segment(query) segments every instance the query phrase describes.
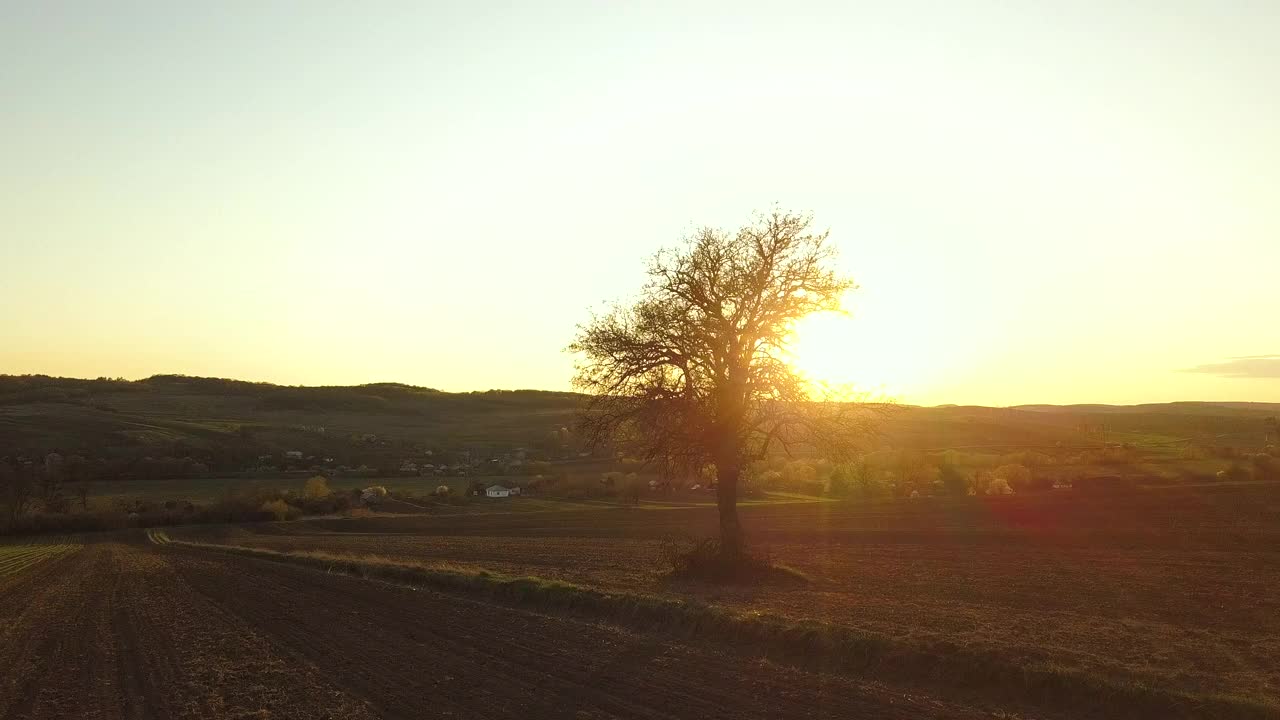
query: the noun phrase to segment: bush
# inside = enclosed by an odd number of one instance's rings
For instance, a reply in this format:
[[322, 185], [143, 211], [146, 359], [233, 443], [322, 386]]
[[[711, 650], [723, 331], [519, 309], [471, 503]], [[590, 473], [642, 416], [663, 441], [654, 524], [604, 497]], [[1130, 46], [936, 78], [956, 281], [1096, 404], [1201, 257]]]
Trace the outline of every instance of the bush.
[[776, 470], [768, 470], [763, 472], [759, 475], [758, 482], [762, 488], [773, 490], [778, 489], [782, 486], [782, 473]]
[[303, 493], [304, 498], [311, 500], [323, 499], [329, 496], [330, 492], [326, 478], [320, 475], [317, 475], [310, 478], [305, 482]]
[[19, 517], [11, 523], [0, 524], [0, 534], [24, 535], [29, 534], [63, 534], [117, 530], [128, 526], [128, 517], [124, 512], [107, 512], [53, 515], [43, 514], [25, 515]]
[[298, 513], [297, 509], [291, 506], [281, 499], [267, 501], [263, 503], [260, 508], [262, 512], [270, 514], [275, 520], [280, 521], [287, 520], [292, 517], [296, 517]]
[[1012, 490], [1021, 492], [1030, 488], [1032, 475], [1031, 472], [1026, 466], [1019, 464], [1007, 464], [999, 467], [993, 472], [994, 476], [999, 479], [1003, 479]]
[[1259, 479], [1274, 479], [1280, 476], [1280, 460], [1270, 454], [1259, 453], [1252, 456], [1253, 472], [1254, 476]]
[[332, 493], [318, 498], [291, 498], [286, 501], [297, 508], [303, 513], [309, 515], [324, 515], [339, 514], [350, 508], [353, 504], [352, 496], [347, 493]]
[[817, 471], [813, 465], [805, 461], [799, 460], [792, 460], [786, 464], [781, 473], [783, 486], [790, 490], [809, 493], [811, 489], [818, 481]]
[[890, 491], [889, 484], [885, 475], [887, 471], [878, 471], [869, 466], [865, 461], [850, 466], [850, 474], [851, 492], [859, 497], [866, 499], [880, 498], [888, 495]]
[[973, 483], [973, 479], [950, 462], [944, 460], [939, 468], [938, 481], [946, 494], [954, 496], [964, 496], [969, 494]]
[[989, 495], [1013, 495], [1014, 491], [1007, 479], [1002, 477], [994, 477], [987, 485], [984, 490], [984, 494]]
[[626, 474], [617, 489], [620, 497], [626, 501], [634, 504], [638, 504], [642, 493], [647, 487], [647, 483], [640, 479], [636, 472], [632, 472]]
[[1220, 479], [1231, 481], [1243, 481], [1252, 479], [1252, 474], [1248, 468], [1237, 462], [1233, 462], [1228, 468], [1218, 473]]

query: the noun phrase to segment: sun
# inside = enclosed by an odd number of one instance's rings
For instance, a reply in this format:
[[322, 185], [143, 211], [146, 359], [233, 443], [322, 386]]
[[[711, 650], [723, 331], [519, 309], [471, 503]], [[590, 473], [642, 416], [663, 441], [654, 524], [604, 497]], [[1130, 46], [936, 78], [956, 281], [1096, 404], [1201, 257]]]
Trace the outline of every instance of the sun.
[[945, 367], [946, 357], [937, 352], [937, 338], [914, 331], [909, 311], [891, 315], [881, 312], [869, 302], [859, 302], [846, 313], [819, 313], [803, 319], [794, 326], [790, 346], [793, 366], [813, 381], [835, 385], [851, 385], [858, 390], [907, 402], [918, 401]]

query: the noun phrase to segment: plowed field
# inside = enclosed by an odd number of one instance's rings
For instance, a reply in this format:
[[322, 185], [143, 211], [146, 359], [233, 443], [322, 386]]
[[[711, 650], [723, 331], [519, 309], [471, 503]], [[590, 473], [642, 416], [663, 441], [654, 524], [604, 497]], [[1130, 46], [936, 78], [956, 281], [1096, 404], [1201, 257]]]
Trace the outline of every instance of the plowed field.
[[945, 641], [982, 649], [1019, 664], [1050, 664], [1114, 681], [1206, 694], [1256, 698], [1280, 705], [1280, 496], [1265, 494], [1156, 495], [1124, 503], [1113, 499], [1055, 504], [1047, 499], [960, 505], [830, 503], [746, 508], [742, 513], [750, 535], [776, 560], [804, 572], [812, 581], [802, 588], [677, 587], [663, 582], [662, 535], [681, 532], [713, 533], [715, 517], [711, 510], [645, 510], [467, 518], [382, 518], [180, 530], [174, 536], [283, 551], [310, 550], [553, 578], [605, 589], [692, 597], [721, 607], [838, 624], [900, 639]]
[[986, 718], [976, 710], [874, 684], [775, 665], [745, 652], [644, 636], [612, 626], [526, 611], [277, 563], [183, 547], [149, 545], [140, 533], [136, 543], [98, 542], [0, 580], [0, 717], [7, 718], [780, 718]]

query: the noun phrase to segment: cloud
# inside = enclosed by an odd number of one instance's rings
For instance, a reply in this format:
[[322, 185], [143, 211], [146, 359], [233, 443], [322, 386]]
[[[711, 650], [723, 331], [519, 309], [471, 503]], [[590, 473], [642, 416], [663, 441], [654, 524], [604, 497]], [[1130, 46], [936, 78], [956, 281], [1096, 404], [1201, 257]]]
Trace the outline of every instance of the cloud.
[[1233, 357], [1223, 362], [1203, 364], [1191, 368], [1187, 368], [1184, 372], [1189, 372], [1210, 374], [1228, 378], [1280, 378], [1280, 354]]

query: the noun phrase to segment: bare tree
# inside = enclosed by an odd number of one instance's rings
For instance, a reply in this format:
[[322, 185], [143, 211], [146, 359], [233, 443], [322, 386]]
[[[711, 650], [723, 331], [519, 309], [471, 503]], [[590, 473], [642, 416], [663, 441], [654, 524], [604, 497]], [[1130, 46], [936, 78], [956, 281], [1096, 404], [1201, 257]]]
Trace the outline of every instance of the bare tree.
[[18, 518], [25, 514], [33, 498], [32, 470], [29, 464], [25, 465], [20, 464], [16, 469], [6, 462], [0, 461], [0, 501], [4, 504], [9, 516], [10, 524], [16, 522]]
[[59, 453], [50, 453], [45, 456], [43, 471], [40, 475], [39, 485], [40, 499], [47, 505], [57, 505], [61, 497], [63, 484], [65, 477], [65, 461]]
[[569, 350], [580, 355], [573, 383], [591, 396], [580, 421], [585, 438], [594, 445], [621, 442], [633, 454], [667, 471], [696, 472], [712, 464], [716, 474], [722, 552], [730, 561], [741, 557], [745, 544], [737, 510], [740, 477], [746, 464], [777, 449], [815, 448], [832, 458], [844, 456], [875, 422], [880, 407], [823, 394], [789, 363], [788, 346], [796, 321], [816, 312], [840, 311], [844, 295], [857, 286], [834, 268], [835, 252], [826, 233], [812, 232], [810, 216], [776, 211], [733, 233], [703, 228], [680, 247], [658, 253], [648, 267], [649, 280], [637, 301], [595, 317], [581, 327]]

